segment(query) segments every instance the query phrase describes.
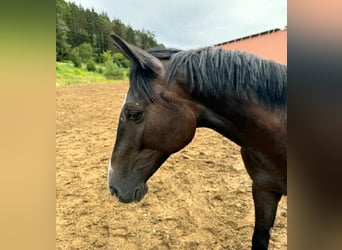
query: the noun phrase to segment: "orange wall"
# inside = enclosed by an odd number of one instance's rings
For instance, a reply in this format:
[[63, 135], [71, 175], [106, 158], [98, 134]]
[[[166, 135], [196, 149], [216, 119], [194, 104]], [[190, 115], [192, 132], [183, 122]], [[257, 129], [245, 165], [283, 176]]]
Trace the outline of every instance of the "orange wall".
[[270, 59], [282, 64], [287, 64], [287, 29], [274, 32], [241, 40], [225, 44], [217, 45], [220, 47], [229, 50], [238, 50], [250, 52], [260, 56], [261, 57], [266, 59]]

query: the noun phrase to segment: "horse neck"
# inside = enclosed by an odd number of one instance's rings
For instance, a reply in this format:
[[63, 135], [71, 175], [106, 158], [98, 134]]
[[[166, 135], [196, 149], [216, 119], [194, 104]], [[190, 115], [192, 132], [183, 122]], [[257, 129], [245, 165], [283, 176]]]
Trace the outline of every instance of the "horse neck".
[[286, 138], [286, 116], [283, 110], [277, 109], [273, 109], [255, 102], [247, 101], [243, 101], [238, 98], [230, 97], [218, 102], [205, 103], [203, 101], [198, 104], [202, 107], [198, 117], [198, 127], [205, 127], [210, 128], [223, 135], [240, 146], [245, 147], [251, 147], [258, 148], [274, 146], [273, 143], [279, 139], [274, 137], [279, 137]]

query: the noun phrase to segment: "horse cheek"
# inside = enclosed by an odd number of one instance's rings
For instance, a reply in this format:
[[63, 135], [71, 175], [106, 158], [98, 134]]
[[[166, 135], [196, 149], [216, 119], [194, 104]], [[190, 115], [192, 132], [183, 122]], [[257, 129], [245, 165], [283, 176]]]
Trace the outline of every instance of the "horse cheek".
[[146, 148], [159, 151], [164, 153], [168, 151], [167, 144], [168, 139], [169, 141], [167, 130], [166, 132], [167, 127], [165, 126], [166, 122], [162, 122], [159, 120], [158, 122], [153, 119], [147, 120], [143, 131], [142, 140], [142, 145], [141, 143], [142, 148]]
[[196, 128], [196, 122], [194, 118], [190, 116], [185, 114], [186, 115], [180, 116], [176, 119], [178, 120], [169, 121], [168, 124], [168, 129], [169, 133], [168, 137], [168, 141], [170, 153], [174, 153], [180, 150], [190, 143], [194, 136]]

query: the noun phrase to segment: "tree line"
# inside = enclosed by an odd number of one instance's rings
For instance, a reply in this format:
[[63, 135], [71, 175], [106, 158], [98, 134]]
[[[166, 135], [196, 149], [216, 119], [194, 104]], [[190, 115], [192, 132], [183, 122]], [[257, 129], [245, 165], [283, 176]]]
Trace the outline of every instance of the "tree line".
[[[156, 40], [153, 32], [146, 30], [139, 30], [133, 29], [130, 25], [126, 25], [118, 19], [111, 20], [105, 12], [99, 14], [92, 9], [86, 9], [79, 5], [61, 0], [56, 0], [56, 60], [61, 61], [72, 60], [77, 67], [77, 59], [81, 63], [87, 61], [93, 61], [97, 63], [103, 63], [106, 56], [110, 53], [114, 58], [117, 51], [110, 36], [113, 32], [118, 35], [130, 43], [144, 49], [155, 47], [165, 47], [161, 44], [158, 44]], [[120, 56], [116, 55], [122, 64], [127, 63]]]

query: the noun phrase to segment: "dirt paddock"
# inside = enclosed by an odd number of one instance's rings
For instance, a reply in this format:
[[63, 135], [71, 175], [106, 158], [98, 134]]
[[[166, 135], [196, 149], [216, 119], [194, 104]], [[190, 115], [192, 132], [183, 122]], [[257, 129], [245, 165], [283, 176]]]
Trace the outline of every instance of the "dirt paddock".
[[[122, 249], [126, 250], [141, 249], [204, 249], [250, 249], [254, 218], [254, 210], [251, 191], [251, 181], [242, 163], [238, 146], [210, 129], [198, 129], [192, 142], [181, 151], [171, 156], [151, 178], [148, 182], [149, 192], [140, 203], [122, 204], [109, 195], [106, 179], [108, 162], [115, 139], [119, 111], [128, 87], [126, 83], [106, 83], [102, 84], [90, 84], [71, 87], [57, 87], [56, 93], [56, 249]], [[270, 249], [287, 249], [287, 198], [283, 197], [280, 203], [270, 242]]]

